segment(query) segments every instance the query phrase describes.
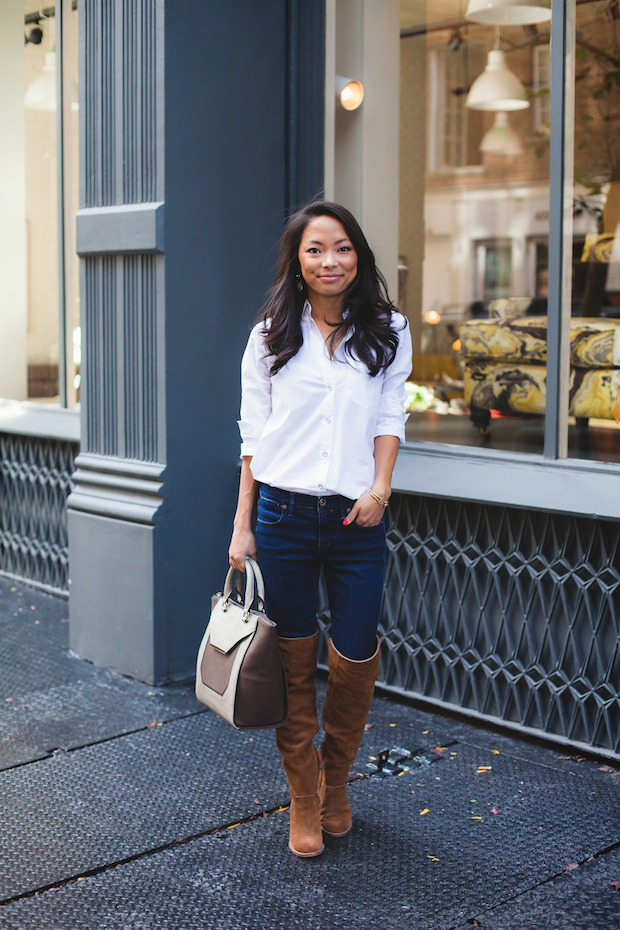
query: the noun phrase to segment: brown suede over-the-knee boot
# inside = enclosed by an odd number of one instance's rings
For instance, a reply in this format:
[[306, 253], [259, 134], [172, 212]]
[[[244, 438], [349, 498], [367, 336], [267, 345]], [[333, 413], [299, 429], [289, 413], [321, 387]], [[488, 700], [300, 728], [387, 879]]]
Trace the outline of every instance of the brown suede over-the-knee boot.
[[380, 666], [380, 643], [373, 656], [367, 660], [357, 661], [348, 659], [339, 653], [330, 638], [329, 645], [329, 667], [327, 693], [322, 717], [325, 734], [322, 749], [323, 768], [320, 785], [322, 829], [329, 835], [335, 837], [345, 836], [352, 828], [352, 813], [348, 798], [346, 785], [349, 769], [359, 750], [374, 693], [374, 685]]
[[321, 825], [318, 786], [320, 767], [319, 755], [313, 743], [313, 738], [319, 730], [316, 702], [315, 675], [316, 674], [318, 633], [312, 636], [300, 638], [278, 638], [287, 678], [289, 710], [287, 723], [276, 730], [276, 740], [287, 776], [291, 798], [289, 847], [294, 854], [301, 857], [312, 857], [320, 855], [324, 849]]

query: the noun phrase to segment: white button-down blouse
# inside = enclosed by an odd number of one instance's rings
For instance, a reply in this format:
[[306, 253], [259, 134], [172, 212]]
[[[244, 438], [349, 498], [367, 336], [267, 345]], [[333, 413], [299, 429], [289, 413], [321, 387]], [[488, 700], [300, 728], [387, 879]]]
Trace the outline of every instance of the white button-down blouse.
[[324, 339], [311, 315], [310, 303], [306, 302], [301, 319], [303, 343], [296, 355], [274, 375], [270, 374], [271, 359], [266, 355], [262, 322], [253, 327], [242, 361], [242, 398], [239, 425], [242, 440], [241, 456], [252, 456], [251, 469], [254, 480], [289, 491], [313, 495], [338, 494], [355, 500], [373, 484], [375, 476], [374, 438], [383, 435], [393, 435], [404, 441], [406, 381], [412, 366], [411, 338], [407, 320], [401, 313], [393, 313], [392, 326], [400, 338], [393, 363], [373, 378], [364, 365], [344, 352], [344, 339], [331, 359]]

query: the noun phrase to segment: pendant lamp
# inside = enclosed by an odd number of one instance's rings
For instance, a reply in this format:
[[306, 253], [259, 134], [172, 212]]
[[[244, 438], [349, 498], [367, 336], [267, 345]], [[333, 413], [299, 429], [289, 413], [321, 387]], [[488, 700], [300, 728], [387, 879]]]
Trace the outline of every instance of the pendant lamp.
[[477, 110], [490, 111], [514, 111], [528, 108], [530, 104], [527, 98], [525, 88], [517, 76], [507, 67], [504, 52], [498, 48], [488, 52], [488, 62], [484, 72], [473, 82], [467, 97], [467, 107]]
[[507, 113], [505, 112], [497, 112], [495, 118], [493, 126], [485, 134], [480, 145], [480, 151], [484, 153], [490, 153], [507, 156], [512, 156], [522, 154], [524, 150], [519, 134], [510, 126]]
[[[57, 103], [56, 51], [50, 51], [45, 53], [44, 63], [41, 74], [34, 79], [27, 89], [24, 98], [24, 106], [28, 109], [51, 112], [56, 111]], [[72, 80], [72, 94], [71, 111], [78, 112], [77, 84]]]
[[550, 0], [470, 0], [465, 16], [469, 20], [473, 22], [488, 25], [530, 25], [549, 21], [551, 17]]
[[25, 94], [24, 101], [25, 108], [50, 112], [56, 110], [56, 53], [52, 51], [45, 53], [44, 65], [41, 74], [32, 81]]

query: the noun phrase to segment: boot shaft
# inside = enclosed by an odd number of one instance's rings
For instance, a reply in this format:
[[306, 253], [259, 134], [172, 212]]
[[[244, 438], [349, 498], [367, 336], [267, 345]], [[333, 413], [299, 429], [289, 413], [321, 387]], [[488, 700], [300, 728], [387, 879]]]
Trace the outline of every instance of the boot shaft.
[[292, 798], [300, 798], [317, 794], [320, 765], [313, 739], [319, 729], [316, 701], [315, 677], [316, 673], [318, 633], [310, 637], [296, 638], [280, 638], [279, 643], [287, 677], [289, 712], [287, 723], [276, 729], [276, 743], [281, 755]]
[[323, 711], [323, 726], [325, 734], [322, 750], [326, 786], [340, 786], [346, 784], [349, 768], [356, 756], [360, 746], [374, 694], [374, 686], [380, 665], [380, 647], [378, 643], [375, 655], [365, 661], [349, 660], [337, 651], [330, 639], [329, 644], [329, 673], [326, 699]]

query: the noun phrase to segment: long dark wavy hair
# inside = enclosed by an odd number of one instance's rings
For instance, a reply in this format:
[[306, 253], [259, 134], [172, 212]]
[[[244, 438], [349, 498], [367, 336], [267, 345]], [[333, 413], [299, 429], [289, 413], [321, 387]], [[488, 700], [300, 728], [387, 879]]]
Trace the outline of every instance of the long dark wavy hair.
[[[332, 217], [341, 223], [357, 254], [358, 264], [356, 277], [343, 296], [343, 308], [349, 311], [346, 320], [334, 325], [334, 331], [328, 338], [333, 348], [350, 328], [351, 332], [344, 345], [347, 355], [364, 363], [373, 377], [393, 362], [398, 344], [398, 335], [391, 326], [392, 314], [396, 309], [389, 298], [385, 278], [377, 268], [374, 255], [358, 223], [348, 209], [336, 203], [325, 201], [313, 201], [288, 218], [281, 240], [278, 265], [271, 290], [259, 319], [266, 324], [263, 331], [268, 352], [273, 358], [271, 374], [277, 373], [299, 350], [303, 342], [301, 318], [307, 292], [303, 277], [296, 277], [301, 271], [298, 253], [304, 230], [310, 220], [322, 216]], [[296, 287], [298, 280], [304, 284], [302, 292]]]

